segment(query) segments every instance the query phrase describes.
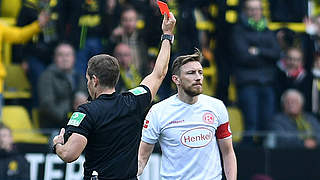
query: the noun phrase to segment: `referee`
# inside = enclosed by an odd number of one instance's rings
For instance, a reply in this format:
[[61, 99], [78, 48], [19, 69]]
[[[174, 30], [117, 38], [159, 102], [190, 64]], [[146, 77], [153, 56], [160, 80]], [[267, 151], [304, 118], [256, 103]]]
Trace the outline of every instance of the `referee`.
[[166, 14], [162, 24], [163, 34], [161, 38], [162, 42], [160, 51], [154, 68], [152, 73], [143, 79], [139, 86], [124, 93], [119, 94], [115, 92], [115, 87], [119, 78], [119, 67], [118, 60], [111, 56], [103, 54], [94, 56], [89, 60], [86, 74], [88, 90], [92, 101], [80, 106], [77, 111], [73, 113], [67, 125], [66, 129], [62, 128], [59, 135], [55, 136], [53, 140], [53, 150], [64, 162], [73, 162], [85, 151], [84, 176], [84, 180], [90, 180], [93, 171], [97, 171], [99, 180], [114, 179], [133, 180], [137, 179], [138, 160], [137, 156], [141, 130], [144, 117], [142, 116], [156, 94], [167, 72], [170, 55], [170, 49], [173, 42], [173, 32], [176, 21], [172, 13], [170, 13], [170, 19]]

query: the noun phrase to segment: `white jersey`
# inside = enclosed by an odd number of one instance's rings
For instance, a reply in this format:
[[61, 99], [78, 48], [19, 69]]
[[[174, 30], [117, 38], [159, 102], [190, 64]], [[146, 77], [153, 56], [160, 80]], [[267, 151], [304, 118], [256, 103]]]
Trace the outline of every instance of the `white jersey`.
[[194, 104], [187, 104], [178, 99], [177, 95], [173, 95], [167, 99], [153, 106], [146, 117], [143, 130], [142, 141], [150, 144], [154, 144], [159, 141], [162, 151], [162, 160], [160, 173], [163, 180], [221, 180], [222, 176], [222, 170], [217, 139], [231, 138], [231, 133], [229, 125], [228, 114], [225, 106], [222, 101], [205, 95], [199, 95], [198, 101]]

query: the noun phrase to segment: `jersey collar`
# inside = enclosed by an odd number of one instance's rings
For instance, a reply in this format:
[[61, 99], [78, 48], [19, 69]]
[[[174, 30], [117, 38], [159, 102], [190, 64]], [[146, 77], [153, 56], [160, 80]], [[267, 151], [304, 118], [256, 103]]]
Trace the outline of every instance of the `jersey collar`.
[[111, 99], [115, 97], [116, 96], [116, 92], [111, 93], [113, 94], [103, 94], [99, 95], [97, 99]]

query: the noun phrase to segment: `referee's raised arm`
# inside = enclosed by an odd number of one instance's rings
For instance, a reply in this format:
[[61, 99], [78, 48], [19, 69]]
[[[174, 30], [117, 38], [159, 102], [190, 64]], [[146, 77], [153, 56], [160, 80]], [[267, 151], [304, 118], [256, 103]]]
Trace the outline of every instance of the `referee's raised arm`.
[[162, 40], [160, 51], [156, 60], [156, 62], [153, 70], [152, 73], [147, 76], [142, 80], [141, 85], [145, 85], [146, 86], [150, 89], [152, 96], [152, 101], [155, 96], [162, 82], [166, 75], [168, 70], [168, 66], [170, 58], [171, 45], [172, 45], [174, 38], [173, 33], [176, 21], [176, 20], [174, 16], [170, 11], [170, 17], [168, 17], [165, 13], [164, 18], [162, 24], [162, 28], [163, 34], [161, 38], [161, 42]]

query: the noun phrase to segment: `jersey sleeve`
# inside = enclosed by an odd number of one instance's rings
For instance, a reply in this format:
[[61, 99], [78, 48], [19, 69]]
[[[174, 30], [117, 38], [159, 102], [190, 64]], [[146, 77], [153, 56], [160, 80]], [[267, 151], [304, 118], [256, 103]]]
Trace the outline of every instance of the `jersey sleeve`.
[[147, 86], [141, 85], [133, 89], [129, 90], [129, 93], [133, 94], [136, 100], [137, 104], [137, 108], [139, 109], [141, 113], [144, 113], [146, 108], [150, 105], [152, 96], [151, 97], [151, 92], [149, 88]]
[[221, 101], [217, 109], [219, 113], [218, 121], [219, 121], [218, 127], [216, 133], [217, 140], [218, 139], [223, 139], [230, 138], [232, 137], [231, 128], [230, 128], [228, 112], [225, 106]]
[[141, 140], [144, 142], [151, 144], [155, 144], [158, 140], [160, 133], [160, 127], [159, 122], [156, 115], [156, 110], [155, 112], [154, 108], [151, 108], [148, 113], [145, 119], [143, 127]]
[[77, 133], [82, 135], [88, 138], [89, 134], [93, 127], [92, 123], [93, 123], [87, 110], [82, 106], [80, 106], [77, 111], [73, 113], [68, 122], [66, 129], [66, 140], [70, 137], [72, 133]]

